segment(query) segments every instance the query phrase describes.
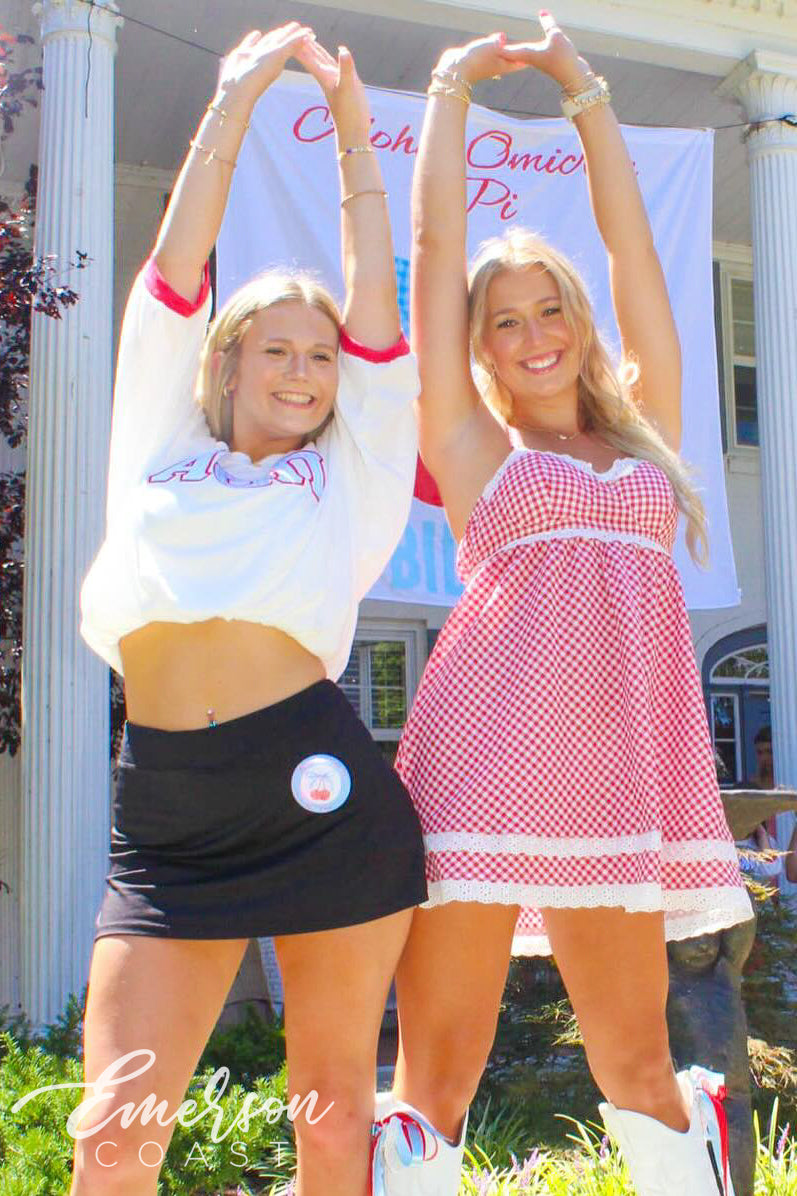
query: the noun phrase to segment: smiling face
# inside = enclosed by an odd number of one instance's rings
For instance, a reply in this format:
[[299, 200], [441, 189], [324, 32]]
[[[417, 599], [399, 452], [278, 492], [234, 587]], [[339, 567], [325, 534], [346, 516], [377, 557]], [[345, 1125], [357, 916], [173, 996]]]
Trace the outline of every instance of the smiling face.
[[323, 311], [300, 300], [289, 299], [257, 311], [240, 342], [236, 367], [229, 388], [232, 398], [233, 428], [231, 448], [247, 453], [253, 460], [299, 447], [307, 437], [322, 425], [332, 410], [338, 383], [338, 328]]
[[485, 312], [481, 340], [485, 357], [494, 368], [497, 379], [512, 396], [513, 408], [520, 418], [533, 422], [535, 412], [543, 406], [552, 410], [561, 403], [576, 403], [580, 356], [576, 338], [565, 320], [557, 283], [548, 271], [537, 265], [499, 270], [487, 287]]

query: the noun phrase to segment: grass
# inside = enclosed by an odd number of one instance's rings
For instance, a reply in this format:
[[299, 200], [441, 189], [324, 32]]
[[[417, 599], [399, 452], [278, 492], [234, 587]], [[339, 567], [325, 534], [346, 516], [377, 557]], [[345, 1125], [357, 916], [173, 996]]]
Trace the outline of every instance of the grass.
[[[513, 1158], [501, 1165], [477, 1140], [466, 1150], [459, 1196], [635, 1196], [624, 1162], [600, 1126], [564, 1119], [568, 1124], [568, 1148], [544, 1150], [535, 1149], [521, 1159]], [[797, 1142], [778, 1123], [778, 1107], [775, 1101], [766, 1135], [762, 1137], [756, 1117], [757, 1161], [755, 1196], [797, 1196]], [[512, 1123], [504, 1109], [496, 1108], [487, 1120], [485, 1141], [503, 1137]], [[291, 1190], [284, 1182], [271, 1188], [273, 1196]], [[503, 1141], [497, 1150], [500, 1155], [507, 1144]]]
[[[467, 1151], [459, 1196], [635, 1196], [623, 1161], [600, 1126], [565, 1119], [569, 1124], [570, 1149], [557, 1150], [534, 1150], [522, 1160], [512, 1160], [509, 1166], [496, 1166], [490, 1155], [476, 1144]], [[755, 1120], [757, 1151], [755, 1196], [797, 1196], [797, 1144], [787, 1128], [779, 1128], [778, 1104], [775, 1100], [766, 1134], [762, 1136], [757, 1115]]]
[[[550, 967], [516, 968], [490, 1068], [472, 1109], [460, 1196], [634, 1196], [624, 1164], [598, 1125], [593, 1124], [598, 1096], [587, 1071], [575, 1021]], [[65, 1132], [66, 1117], [79, 1098], [75, 1090], [61, 1090], [13, 1115], [9, 1111], [17, 1096], [42, 1086], [80, 1080], [80, 1002], [73, 999], [59, 1022], [38, 1036], [21, 1020], [0, 1016], [0, 1090], [0, 1196], [63, 1196], [68, 1190], [72, 1144]], [[752, 1005], [751, 1029], [763, 1036], [749, 1041], [755, 1107], [758, 1163], [754, 1196], [797, 1196], [797, 1145], [787, 1123], [797, 1123], [797, 1057], [793, 1008], [771, 999], [779, 994], [767, 988]], [[178, 1128], [159, 1187], [159, 1196], [257, 1196], [288, 1191], [296, 1159], [289, 1124], [269, 1125], [259, 1118], [237, 1137], [246, 1141], [248, 1166], [232, 1155], [232, 1139], [221, 1145], [212, 1142], [207, 1123], [191, 1130]], [[224, 1064], [231, 1069], [230, 1084], [222, 1100], [225, 1126], [241, 1111], [247, 1093], [285, 1097], [284, 1036], [281, 1028], [250, 1017], [239, 1026], [212, 1036], [191, 1088], [197, 1096], [211, 1073]], [[573, 1119], [556, 1113], [557, 1108], [576, 1115]]]

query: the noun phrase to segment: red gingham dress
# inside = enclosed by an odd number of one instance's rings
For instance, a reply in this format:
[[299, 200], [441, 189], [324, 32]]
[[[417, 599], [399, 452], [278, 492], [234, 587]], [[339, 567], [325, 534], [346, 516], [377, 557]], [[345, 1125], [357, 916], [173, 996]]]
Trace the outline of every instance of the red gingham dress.
[[679, 516], [670, 483], [660, 468], [645, 460], [619, 459], [604, 473], [565, 455], [521, 448], [511, 452], [476, 503], [459, 546], [456, 566], [466, 589], [441, 631], [419, 687], [399, 748], [396, 766], [414, 800], [424, 832], [431, 906], [453, 900], [521, 905], [513, 949], [516, 954], [550, 954], [541, 908], [619, 906], [629, 911], [665, 910], [666, 936], [675, 939], [713, 931], [753, 916], [720, 799], [701, 689], [681, 586], [671, 553]]

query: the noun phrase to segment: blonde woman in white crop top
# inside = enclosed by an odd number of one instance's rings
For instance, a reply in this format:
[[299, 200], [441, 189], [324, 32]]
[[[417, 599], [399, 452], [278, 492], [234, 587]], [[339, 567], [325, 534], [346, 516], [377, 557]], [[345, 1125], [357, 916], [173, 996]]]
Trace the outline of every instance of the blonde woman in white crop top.
[[[193, 139], [151, 257], [133, 285], [121, 334], [111, 442], [107, 537], [83, 586], [83, 635], [98, 654], [124, 676], [128, 721], [117, 772], [108, 881], [98, 920], [85, 1023], [85, 1066], [88, 1085], [130, 1051], [151, 1051], [151, 1063], [125, 1082], [123, 1101], [137, 1106], [153, 1092], [170, 1114], [144, 1125], [119, 1123], [120, 1098], [107, 1095], [83, 1110], [71, 1196], [153, 1196], [176, 1112], [251, 936], [274, 935], [284, 982], [290, 1094], [319, 1097], [315, 1111], [296, 1119], [299, 1196], [362, 1196], [367, 1191], [375, 1050], [384, 1003], [415, 905], [426, 898], [422, 840], [410, 799], [336, 685], [351, 648], [358, 602], [385, 566], [407, 519], [416, 463], [416, 367], [400, 332], [388, 211], [376, 156], [369, 144], [368, 102], [348, 51], [332, 59], [308, 29], [294, 22], [265, 34], [253, 32], [222, 63], [219, 85]], [[253, 106], [292, 55], [320, 82], [335, 123], [341, 168], [343, 263], [347, 294], [342, 318], [328, 292], [310, 277], [271, 273], [254, 280], [229, 300], [205, 335], [211, 303], [206, 262], [220, 227], [235, 161]]]

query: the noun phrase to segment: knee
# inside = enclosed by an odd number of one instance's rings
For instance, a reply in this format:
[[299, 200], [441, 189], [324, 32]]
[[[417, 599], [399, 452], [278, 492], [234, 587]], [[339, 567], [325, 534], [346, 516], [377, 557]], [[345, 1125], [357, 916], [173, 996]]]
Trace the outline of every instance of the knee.
[[299, 1149], [324, 1160], [332, 1167], [341, 1162], [349, 1162], [360, 1153], [367, 1149], [373, 1117], [373, 1084], [366, 1091], [355, 1093], [326, 1085], [313, 1088], [319, 1095], [314, 1108], [307, 1106], [297, 1113], [293, 1123]]
[[670, 1091], [673, 1081], [673, 1069], [668, 1040], [665, 1028], [662, 1034], [645, 1040], [630, 1041], [619, 1045], [615, 1044], [612, 1050], [587, 1050], [587, 1056], [590, 1070], [599, 1089], [613, 1102], [629, 1107], [628, 1103], [637, 1093], [646, 1094], [646, 1099], [655, 1104]]
[[447, 1134], [455, 1134], [463, 1115], [475, 1094], [490, 1052], [494, 1034], [487, 1034], [482, 1027], [472, 1029], [463, 1023], [454, 1033], [450, 1032], [429, 1044], [429, 1049], [419, 1058], [408, 1060], [406, 1071], [407, 1086], [406, 1099], [427, 1116], [438, 1129]]
[[101, 1191], [105, 1196], [147, 1196], [156, 1194], [158, 1177], [165, 1154], [165, 1148], [161, 1143], [141, 1137], [131, 1135], [121, 1130], [114, 1132], [107, 1130], [94, 1136], [76, 1142], [75, 1151], [72, 1196], [93, 1196]]

